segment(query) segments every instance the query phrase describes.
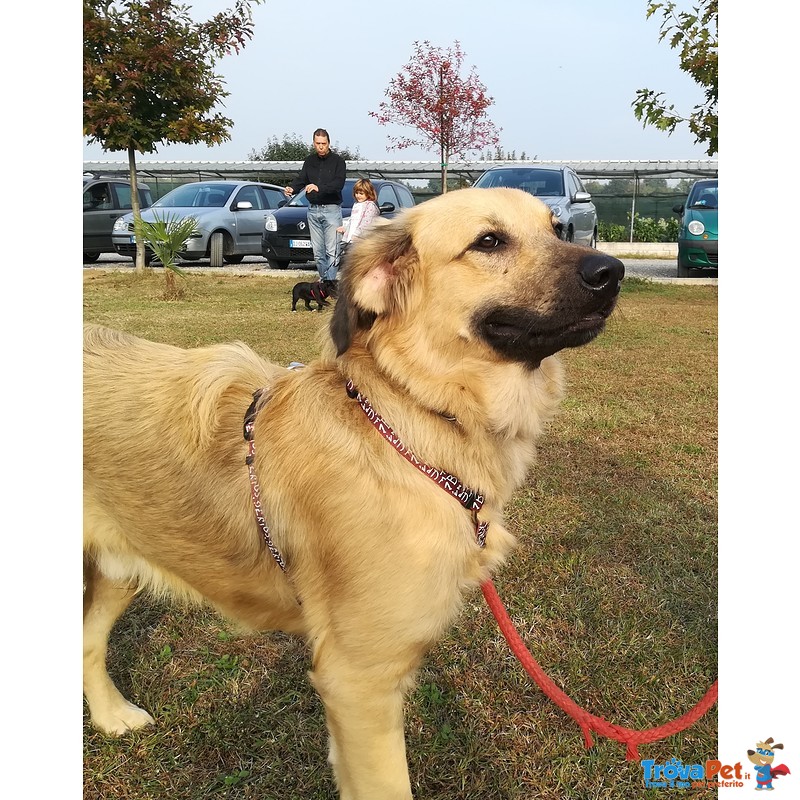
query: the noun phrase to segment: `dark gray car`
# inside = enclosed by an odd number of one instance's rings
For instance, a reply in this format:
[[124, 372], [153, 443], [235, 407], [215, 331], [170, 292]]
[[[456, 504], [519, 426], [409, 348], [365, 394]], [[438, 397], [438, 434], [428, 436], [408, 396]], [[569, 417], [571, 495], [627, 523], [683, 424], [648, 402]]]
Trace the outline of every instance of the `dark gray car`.
[[[112, 240], [113, 227], [118, 217], [132, 210], [130, 182], [125, 179], [96, 177], [84, 175], [83, 180], [83, 251], [84, 263], [96, 263], [101, 253], [114, 253], [115, 249]], [[141, 208], [147, 208], [153, 203], [149, 186], [138, 182], [138, 189]]]
[[476, 188], [504, 187], [521, 189], [538, 198], [549, 206], [560, 223], [562, 239], [595, 248], [597, 241], [597, 214], [590, 193], [586, 192], [580, 179], [573, 169], [567, 166], [556, 167], [498, 166], [490, 168], [482, 174], [474, 184]]

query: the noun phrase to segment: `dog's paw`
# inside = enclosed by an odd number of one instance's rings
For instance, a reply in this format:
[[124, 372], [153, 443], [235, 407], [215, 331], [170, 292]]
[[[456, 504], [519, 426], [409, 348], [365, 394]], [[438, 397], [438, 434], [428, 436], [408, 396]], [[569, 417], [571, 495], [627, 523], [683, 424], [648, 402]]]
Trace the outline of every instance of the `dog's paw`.
[[130, 730], [135, 730], [155, 723], [153, 717], [144, 710], [124, 700], [124, 703], [98, 714], [93, 714], [91, 718], [92, 725], [105, 734], [111, 736], [119, 736]]

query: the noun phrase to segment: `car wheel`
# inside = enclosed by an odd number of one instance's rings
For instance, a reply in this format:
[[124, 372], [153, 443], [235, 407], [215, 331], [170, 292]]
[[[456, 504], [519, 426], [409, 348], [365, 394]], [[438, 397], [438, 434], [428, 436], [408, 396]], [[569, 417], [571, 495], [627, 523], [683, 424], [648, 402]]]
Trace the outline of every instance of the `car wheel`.
[[231, 264], [238, 264], [243, 261], [244, 255], [242, 254], [231, 254], [229, 255], [225, 255], [224, 258], [225, 262]]
[[216, 232], [211, 235], [209, 247], [210, 267], [215, 268], [223, 267], [224, 261], [224, 234], [221, 232]]
[[98, 261], [100, 253], [88, 253], [84, 252], [83, 257], [84, 263], [94, 263]]
[[684, 266], [679, 260], [677, 266], [677, 278], [685, 278], [692, 277], [692, 270], [688, 267]]
[[569, 242], [567, 243], [572, 243], [574, 239], [574, 230], [570, 225], [566, 230], [564, 234], [564, 241]]
[[597, 231], [595, 230], [592, 234], [591, 241], [590, 239], [589, 247], [595, 249], [597, 248]]
[[284, 270], [289, 267], [290, 261], [288, 260], [280, 260], [272, 258], [267, 257], [267, 261], [269, 268], [274, 269], [280, 270]]

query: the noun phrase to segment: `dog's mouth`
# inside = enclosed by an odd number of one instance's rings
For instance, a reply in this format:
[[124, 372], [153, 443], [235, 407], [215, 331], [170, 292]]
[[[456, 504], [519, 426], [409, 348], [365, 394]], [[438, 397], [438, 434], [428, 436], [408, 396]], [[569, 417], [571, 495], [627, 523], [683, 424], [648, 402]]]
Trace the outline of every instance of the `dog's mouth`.
[[583, 346], [593, 339], [604, 329], [606, 320], [614, 308], [615, 302], [611, 302], [565, 324], [562, 316], [543, 316], [523, 308], [506, 306], [494, 307], [477, 316], [475, 327], [477, 334], [498, 353], [512, 360], [526, 363], [535, 368], [546, 358], [563, 349]]

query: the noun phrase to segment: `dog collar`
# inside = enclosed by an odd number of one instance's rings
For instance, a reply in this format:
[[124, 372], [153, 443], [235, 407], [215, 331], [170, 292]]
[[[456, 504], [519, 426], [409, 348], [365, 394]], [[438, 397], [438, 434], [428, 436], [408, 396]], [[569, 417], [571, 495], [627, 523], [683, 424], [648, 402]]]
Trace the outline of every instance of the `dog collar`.
[[466, 486], [455, 476], [430, 466], [418, 459], [380, 415], [374, 409], [367, 398], [362, 395], [355, 386], [352, 380], [348, 380], [345, 387], [348, 396], [357, 401], [370, 422], [389, 444], [410, 463], [458, 501], [465, 508], [471, 512], [477, 542], [481, 548], [484, 548], [489, 522], [479, 520], [478, 513], [485, 502], [482, 494]]

